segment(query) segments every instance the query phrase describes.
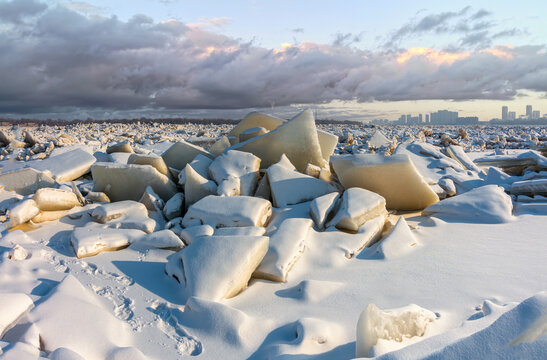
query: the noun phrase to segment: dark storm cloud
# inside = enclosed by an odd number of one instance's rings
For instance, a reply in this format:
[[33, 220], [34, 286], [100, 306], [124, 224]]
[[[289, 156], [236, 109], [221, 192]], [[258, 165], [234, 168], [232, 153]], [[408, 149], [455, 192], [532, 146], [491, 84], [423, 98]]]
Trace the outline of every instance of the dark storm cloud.
[[493, 40], [504, 37], [512, 37], [521, 35], [525, 32], [516, 28], [493, 32], [497, 25], [494, 21], [488, 19], [493, 14], [484, 8], [472, 13], [471, 7], [467, 6], [458, 11], [429, 14], [406, 24], [391, 34], [384, 44], [385, 49], [390, 49], [397, 48], [403, 40], [426, 34], [440, 35], [443, 34], [455, 34], [459, 36], [458, 45], [461, 48], [470, 48], [479, 49], [491, 46]]
[[43, 11], [47, 8], [47, 5], [33, 0], [21, 0], [17, 1], [5, 2], [0, 2], [0, 21], [8, 23], [21, 23], [24, 18], [35, 15]]
[[[351, 34], [340, 34], [332, 45], [305, 42], [280, 49], [267, 49], [207, 30], [207, 26], [170, 21], [158, 24], [147, 16], [138, 15], [125, 22], [115, 17], [86, 16], [62, 6], [45, 7], [39, 3], [20, 0], [1, 4], [11, 10], [8, 20], [1, 18], [0, 30], [0, 113], [53, 112], [74, 109], [106, 109], [110, 111], [129, 109], [209, 109], [263, 107], [327, 102], [335, 99], [365, 101], [377, 100], [464, 99], [511, 99], [520, 88], [547, 92], [547, 56], [543, 47], [501, 48], [494, 52], [477, 51], [453, 61], [442, 61], [424, 56], [411, 56], [401, 61], [402, 51], [365, 51], [349, 46], [360, 38]], [[420, 25], [434, 30], [443, 22], [429, 20], [431, 25]]]

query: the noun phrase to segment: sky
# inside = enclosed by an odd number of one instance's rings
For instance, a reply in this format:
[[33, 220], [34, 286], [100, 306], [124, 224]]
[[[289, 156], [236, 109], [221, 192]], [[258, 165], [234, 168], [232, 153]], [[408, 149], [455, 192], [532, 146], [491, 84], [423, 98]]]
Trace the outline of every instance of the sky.
[[216, 1], [153, 0], [119, 1], [0, 0], [0, 117], [63, 118], [177, 117], [240, 118], [250, 111], [257, 110], [287, 118], [306, 107], [312, 108], [318, 118], [349, 120], [396, 119], [402, 114], [430, 113], [441, 108], [459, 112], [461, 116], [479, 116], [481, 121], [501, 117], [501, 106], [506, 105], [518, 115], [524, 114], [526, 104], [547, 115], [547, 1], [475, 1], [471, 2], [407, 1], [266, 1], [262, 0]]

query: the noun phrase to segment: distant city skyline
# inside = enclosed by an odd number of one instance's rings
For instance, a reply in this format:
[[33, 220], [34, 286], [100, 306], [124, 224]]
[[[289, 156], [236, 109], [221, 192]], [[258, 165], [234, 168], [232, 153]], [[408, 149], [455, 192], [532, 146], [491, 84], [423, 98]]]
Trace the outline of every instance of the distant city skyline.
[[525, 113], [520, 115], [515, 111], [509, 111], [509, 106], [502, 106], [501, 120], [508, 120], [525, 119], [523, 118], [530, 119], [538, 119], [542, 117], [547, 117], [547, 113], [543, 115], [540, 109], [534, 109], [532, 105], [526, 105]]

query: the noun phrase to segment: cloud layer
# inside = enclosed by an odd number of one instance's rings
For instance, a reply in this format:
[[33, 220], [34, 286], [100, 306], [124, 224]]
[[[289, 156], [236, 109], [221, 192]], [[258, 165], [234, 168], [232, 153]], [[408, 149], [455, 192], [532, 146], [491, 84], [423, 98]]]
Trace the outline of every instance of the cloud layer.
[[[143, 15], [137, 15], [127, 21], [83, 13], [63, 6], [49, 6], [33, 0], [14, 0], [0, 5], [0, 113], [22, 113], [63, 111], [69, 109], [230, 109], [328, 102], [333, 100], [382, 101], [433, 99], [512, 99], [520, 89], [547, 91], [547, 55], [543, 46], [510, 47], [506, 46], [483, 47], [464, 50], [465, 40], [460, 49], [449, 52], [425, 48], [371, 51], [353, 48], [354, 36], [340, 35], [332, 45], [303, 42], [297, 45], [286, 45], [281, 49], [267, 49], [220, 34], [211, 29], [211, 24], [184, 24], [174, 20], [158, 23]], [[464, 16], [476, 30], [462, 31], [464, 38], [485, 30], [478, 25], [489, 13], [484, 10], [474, 12], [464, 9], [458, 12], [427, 16], [415, 23], [407, 24], [393, 35], [394, 42], [420, 31], [445, 31], [448, 22]], [[488, 39], [494, 39], [496, 34], [487, 33]], [[468, 39], [474, 46], [479, 40]], [[223, 24], [225, 19], [212, 19]]]

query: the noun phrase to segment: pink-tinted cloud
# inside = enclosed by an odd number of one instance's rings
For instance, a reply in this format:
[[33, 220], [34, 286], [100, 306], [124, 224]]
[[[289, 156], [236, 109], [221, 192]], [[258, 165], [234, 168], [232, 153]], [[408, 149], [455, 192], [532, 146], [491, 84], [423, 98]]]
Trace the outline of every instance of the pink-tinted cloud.
[[[65, 109], [157, 109], [242, 108], [328, 102], [332, 100], [387, 101], [430, 99], [512, 99], [519, 89], [547, 91], [547, 57], [544, 47], [491, 47], [479, 50], [442, 51], [426, 48], [378, 51], [360, 50], [342, 41], [334, 44], [320, 44], [305, 42], [298, 45], [287, 44], [279, 49], [269, 49], [240, 41], [211, 30], [209, 25], [187, 24], [174, 20], [157, 23], [143, 15], [137, 15], [125, 22], [115, 17], [86, 16], [62, 6], [49, 6], [30, 0], [15, 0], [2, 5], [13, 10], [0, 18], [0, 79], [0, 113], [48, 112]], [[487, 15], [474, 13], [479, 19]]]

